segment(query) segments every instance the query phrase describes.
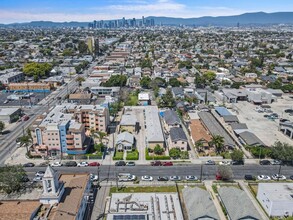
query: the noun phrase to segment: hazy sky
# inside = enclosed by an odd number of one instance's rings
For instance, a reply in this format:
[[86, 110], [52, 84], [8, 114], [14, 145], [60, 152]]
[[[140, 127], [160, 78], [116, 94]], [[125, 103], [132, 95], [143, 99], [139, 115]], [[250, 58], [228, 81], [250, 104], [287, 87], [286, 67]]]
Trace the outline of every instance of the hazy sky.
[[127, 19], [132, 18], [141, 18], [141, 16], [164, 16], [188, 18], [192, 17], [211, 16], [235, 15], [247, 12], [255, 12], [262, 11], [266, 12], [293, 11], [293, 0], [0, 0], [0, 23], [5, 23], [44, 20], [55, 21], [85, 21], [114, 19], [118, 19], [124, 17]]

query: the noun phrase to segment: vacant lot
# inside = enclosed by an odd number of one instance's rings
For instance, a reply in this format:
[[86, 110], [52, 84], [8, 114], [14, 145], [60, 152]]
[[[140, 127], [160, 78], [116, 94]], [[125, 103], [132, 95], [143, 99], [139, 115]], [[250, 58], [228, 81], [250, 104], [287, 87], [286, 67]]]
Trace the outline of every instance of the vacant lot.
[[[259, 113], [254, 110], [256, 105], [243, 101], [245, 102], [239, 102], [234, 104], [234, 108], [240, 113], [237, 115], [241, 123], [247, 123], [248, 129], [261, 139], [265, 144], [269, 146], [273, 144], [277, 141], [285, 142], [293, 145], [293, 140], [283, 134], [282, 132], [278, 131], [278, 127], [279, 121], [278, 119], [274, 121], [268, 119], [263, 116], [267, 113]], [[289, 116], [289, 114], [283, 111], [288, 108], [292, 108], [293, 100], [288, 97], [284, 97], [283, 99], [279, 99], [277, 102], [270, 104], [272, 111], [278, 114], [281, 118], [285, 118], [293, 121], [293, 116]]]

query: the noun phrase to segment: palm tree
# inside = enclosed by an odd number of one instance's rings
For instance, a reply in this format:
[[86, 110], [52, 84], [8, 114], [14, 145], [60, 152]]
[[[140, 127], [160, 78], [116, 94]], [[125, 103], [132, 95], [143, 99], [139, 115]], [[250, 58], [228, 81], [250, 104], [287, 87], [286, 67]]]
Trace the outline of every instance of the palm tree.
[[224, 137], [223, 137], [219, 135], [212, 135], [212, 139], [210, 143], [213, 145], [214, 145], [215, 149], [217, 153], [221, 153], [223, 151], [224, 147]]
[[32, 144], [32, 138], [30, 129], [29, 128], [26, 130], [26, 134], [25, 134], [19, 138], [20, 144], [20, 146], [24, 145], [26, 148], [28, 154], [29, 151], [28, 146], [31, 142]]
[[195, 147], [199, 152], [203, 150], [203, 142], [202, 141], [198, 141], [196, 142], [195, 143]]
[[98, 138], [100, 143], [102, 143], [102, 141], [107, 134], [105, 132], [99, 131], [95, 131], [92, 127], [91, 132], [92, 139], [93, 138]]

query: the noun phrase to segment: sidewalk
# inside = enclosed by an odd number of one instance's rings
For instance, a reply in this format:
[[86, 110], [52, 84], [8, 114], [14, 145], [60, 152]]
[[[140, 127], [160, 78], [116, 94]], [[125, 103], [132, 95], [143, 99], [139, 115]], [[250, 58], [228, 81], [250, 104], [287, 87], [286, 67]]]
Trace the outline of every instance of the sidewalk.
[[213, 201], [218, 213], [221, 220], [225, 220], [227, 219], [222, 210], [222, 208], [220, 204], [218, 198], [217, 200], [217, 196], [214, 192], [212, 188], [213, 181], [206, 181], [204, 182], [207, 189], [210, 193], [212, 195]]
[[110, 186], [101, 186], [100, 190], [99, 188], [95, 199], [95, 204], [94, 204], [91, 217], [91, 220], [96, 220], [98, 217], [99, 216], [103, 214], [105, 209], [106, 199], [108, 197], [110, 190]]

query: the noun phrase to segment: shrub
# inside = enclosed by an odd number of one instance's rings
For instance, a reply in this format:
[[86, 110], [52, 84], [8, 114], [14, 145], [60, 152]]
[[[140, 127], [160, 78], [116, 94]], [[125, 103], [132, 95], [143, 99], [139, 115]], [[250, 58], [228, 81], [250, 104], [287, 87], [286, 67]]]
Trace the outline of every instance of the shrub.
[[139, 158], [139, 153], [137, 149], [135, 150], [134, 150], [131, 152], [127, 152], [126, 160], [138, 160]]
[[148, 148], [146, 148], [145, 151], [145, 156], [146, 160], [169, 160], [171, 159], [170, 156], [161, 155], [157, 155], [151, 156], [149, 154]]

